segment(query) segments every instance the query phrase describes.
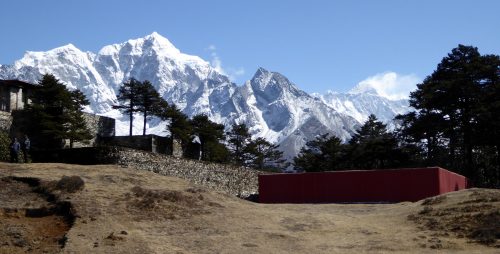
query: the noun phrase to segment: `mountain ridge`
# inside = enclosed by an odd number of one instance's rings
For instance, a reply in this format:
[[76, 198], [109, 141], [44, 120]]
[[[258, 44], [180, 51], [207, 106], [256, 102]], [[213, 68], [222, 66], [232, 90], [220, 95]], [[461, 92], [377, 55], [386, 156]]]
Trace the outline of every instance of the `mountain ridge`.
[[[71, 89], [80, 89], [91, 102], [86, 111], [117, 118], [117, 134], [127, 134], [127, 119], [117, 111], [112, 109], [112, 105], [117, 104], [116, 95], [121, 84], [132, 77], [141, 80], [149, 80], [162, 96], [170, 103], [175, 103], [186, 115], [206, 114], [211, 120], [223, 124], [227, 127], [234, 123], [245, 123], [254, 137], [263, 137], [271, 142], [279, 144], [286, 158], [291, 159], [307, 141], [320, 134], [329, 133], [337, 136], [346, 142], [369, 114], [374, 113], [383, 121], [389, 121], [396, 113], [403, 113], [408, 109], [407, 102], [401, 100], [395, 101], [370, 93], [328, 93], [324, 95], [308, 94], [300, 89], [284, 75], [259, 67], [252, 78], [240, 86], [230, 81], [229, 77], [221, 73], [200, 57], [183, 53], [166, 38], [155, 32], [144, 37], [102, 47], [97, 53], [81, 51], [71, 43], [45, 52], [35, 52], [29, 51], [12, 65], [0, 65], [0, 79], [18, 79], [34, 83], [45, 73], [52, 73]], [[164, 123], [153, 121], [150, 125], [149, 133], [166, 135]], [[141, 121], [135, 121], [134, 129], [139, 133]]]

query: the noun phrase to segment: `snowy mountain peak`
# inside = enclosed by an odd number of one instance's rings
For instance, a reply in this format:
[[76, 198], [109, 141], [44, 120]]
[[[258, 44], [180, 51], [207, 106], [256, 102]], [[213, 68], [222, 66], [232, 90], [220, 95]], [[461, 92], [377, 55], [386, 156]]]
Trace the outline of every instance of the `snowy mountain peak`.
[[181, 54], [180, 50], [175, 47], [168, 39], [162, 36], [156, 32], [153, 32], [153, 33], [142, 38], [127, 41], [132, 45], [136, 45], [145, 49], [149, 48], [153, 49], [158, 53], [163, 53], [167, 55], [170, 55], [175, 56]]
[[161, 44], [168, 45], [172, 47], [175, 47], [167, 38], [161, 35], [155, 31], [150, 34], [145, 36], [144, 39], [147, 40], [155, 41]]
[[[374, 82], [368, 82], [363, 86], [353, 89], [350, 94], [329, 92], [324, 96], [320, 95], [312, 96], [301, 90], [284, 75], [259, 67], [253, 78], [240, 87], [230, 81], [228, 77], [219, 72], [206, 61], [199, 57], [183, 53], [166, 38], [155, 32], [143, 37], [103, 47], [97, 54], [82, 51], [70, 44], [44, 52], [27, 52], [23, 58], [10, 65], [0, 65], [0, 79], [17, 79], [35, 83], [46, 73], [53, 74], [71, 89], [80, 89], [90, 101], [88, 111], [116, 118], [116, 134], [121, 135], [128, 133], [128, 119], [111, 106], [118, 104], [116, 96], [120, 86], [131, 77], [141, 80], [149, 80], [162, 96], [170, 103], [174, 103], [189, 117], [200, 113], [207, 114], [211, 120], [229, 127], [234, 123], [246, 123], [254, 137], [265, 137], [268, 141], [278, 143], [286, 158], [292, 158], [308, 140], [314, 139], [316, 135], [328, 133], [337, 136], [343, 140], [347, 140], [368, 114], [383, 115], [387, 119], [407, 108], [403, 101], [390, 101], [369, 89]], [[148, 133], [165, 135], [165, 124], [157, 119], [150, 122]], [[134, 123], [135, 134], [142, 129], [140, 116], [136, 116]], [[392, 80], [389, 74], [386, 79]]]
[[[348, 93], [351, 94], [366, 94], [379, 95], [378, 91], [373, 87], [368, 85], [362, 84], [358, 84], [358, 85], [351, 89]], [[328, 91], [328, 94], [332, 93], [330, 92], [332, 91]]]
[[268, 75], [272, 73], [266, 69], [262, 67], [259, 67], [254, 75], [254, 78], [259, 76]]
[[254, 90], [255, 88], [261, 91], [263, 91], [265, 88], [269, 83], [273, 75], [271, 72], [261, 67], [260, 66], [252, 78], [252, 85], [254, 86]]
[[66, 58], [68, 57], [73, 59], [84, 58], [88, 58], [88, 55], [77, 48], [72, 44], [68, 44], [63, 46], [55, 48], [45, 52], [35, 51], [28, 51], [24, 54], [23, 58], [15, 62], [14, 66], [17, 68], [20, 68], [24, 66], [33, 66], [37, 65], [41, 62], [45, 62], [46, 59], [51, 58]]
[[317, 94], [313, 94], [313, 96], [319, 99], [329, 106], [337, 111], [351, 116], [361, 123], [365, 122], [370, 114], [375, 114], [379, 120], [388, 123], [398, 114], [406, 113], [409, 109], [408, 101], [403, 99], [398, 100], [394, 99], [390, 99], [380, 95], [375, 88], [367, 86], [361, 87], [357, 86], [348, 93], [340, 93], [329, 91], [325, 95]]
[[277, 72], [272, 72], [260, 67], [256, 72], [251, 81], [251, 85], [254, 91], [264, 93], [265, 97], [272, 98], [277, 98], [281, 95], [282, 97], [285, 93], [292, 94], [295, 96], [304, 96], [309, 97], [309, 95], [296, 87], [296, 85], [289, 81], [288, 78]]
[[63, 52], [74, 51], [81, 52], [78, 48], [71, 43], [69, 43], [60, 47], [58, 47], [48, 51], [49, 52]]

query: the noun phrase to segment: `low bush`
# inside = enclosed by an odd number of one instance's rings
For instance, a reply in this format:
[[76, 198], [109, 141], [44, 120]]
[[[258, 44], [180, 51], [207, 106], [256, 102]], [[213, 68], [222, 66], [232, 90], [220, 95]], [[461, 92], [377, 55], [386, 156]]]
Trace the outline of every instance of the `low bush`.
[[73, 193], [84, 189], [84, 182], [82, 178], [78, 176], [64, 176], [57, 182], [56, 187], [56, 189], [70, 193]]
[[10, 161], [10, 148], [9, 150], [10, 142], [10, 138], [8, 133], [4, 131], [0, 131], [0, 161], [2, 161], [6, 162]]

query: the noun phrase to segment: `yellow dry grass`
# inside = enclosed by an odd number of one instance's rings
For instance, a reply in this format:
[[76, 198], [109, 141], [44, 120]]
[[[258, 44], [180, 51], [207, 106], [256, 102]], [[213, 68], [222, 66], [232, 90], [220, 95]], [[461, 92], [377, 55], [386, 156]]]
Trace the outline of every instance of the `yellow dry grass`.
[[[62, 253], [433, 253], [437, 250], [441, 253], [499, 253], [500, 249], [471, 241], [468, 237], [459, 237], [454, 232], [442, 233], [450, 227], [430, 228], [425, 226], [426, 219], [418, 216], [425, 207], [433, 205], [436, 210], [447, 205], [471, 200], [471, 190], [451, 194], [439, 204], [404, 203], [392, 204], [261, 204], [245, 201], [223, 193], [214, 192], [173, 177], [162, 176], [148, 172], [108, 165], [84, 166], [60, 164], [12, 164], [0, 163], [0, 178], [8, 176], [33, 177], [48, 181], [60, 180], [62, 176], [78, 175], [85, 181], [85, 189], [74, 193], [60, 193], [59, 199], [72, 202], [77, 216], [75, 223], [67, 234], [68, 239]], [[496, 197], [500, 192], [494, 189], [488, 193]], [[497, 203], [493, 202], [493, 210], [500, 209]], [[476, 189], [474, 195], [481, 195], [482, 190]]]

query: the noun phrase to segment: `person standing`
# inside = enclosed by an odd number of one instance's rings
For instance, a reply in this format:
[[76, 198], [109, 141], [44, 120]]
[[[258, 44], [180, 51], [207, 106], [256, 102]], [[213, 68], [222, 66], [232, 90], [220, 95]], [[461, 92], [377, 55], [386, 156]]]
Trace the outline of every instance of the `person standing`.
[[19, 162], [19, 161], [18, 157], [20, 148], [20, 144], [17, 139], [18, 138], [14, 138], [10, 146], [10, 150], [11, 160], [12, 163], [17, 162], [15, 163]]
[[27, 135], [25, 135], [24, 138], [23, 146], [22, 147], [24, 162], [27, 163], [28, 161], [30, 148], [31, 144], [29, 139]]

